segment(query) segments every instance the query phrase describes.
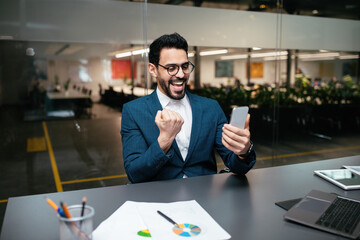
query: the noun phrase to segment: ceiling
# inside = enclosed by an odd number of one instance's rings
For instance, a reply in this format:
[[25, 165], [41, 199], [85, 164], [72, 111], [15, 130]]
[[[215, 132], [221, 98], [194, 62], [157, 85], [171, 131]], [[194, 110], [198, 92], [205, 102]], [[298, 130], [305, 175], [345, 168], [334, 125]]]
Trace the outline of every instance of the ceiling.
[[[334, 0], [283, 0], [280, 5], [274, 0], [223, 0], [219, 1], [213, 0], [163, 0], [147, 0], [148, 3], [166, 4], [212, 8], [231, 9], [236, 10], [270, 12], [280, 12], [278, 6], [282, 7], [284, 14], [290, 14], [327, 17], [360, 20], [360, 0], [346, 0], [342, 1]], [[72, 43], [56, 43], [34, 42], [27, 42], [27, 47], [35, 49], [36, 56], [51, 59], [51, 58], [62, 59], [74, 59], [89, 58], [101, 56], [106, 56], [113, 57], [115, 52], [121, 50], [120, 52], [129, 51], [131, 47], [130, 45], [112, 44], [94, 44]], [[230, 54], [239, 54], [248, 49], [228, 49]], [[127, 0], [131, 2], [144, 2], [144, 0]], [[208, 49], [201, 49], [202, 51]]]
[[[360, 0], [345, 0], [341, 1], [337, 0], [283, 0], [279, 1], [273, 0], [200, 0], [148, 0], [147, 3], [153, 3], [200, 7], [217, 8], [252, 11], [273, 12], [279, 12], [282, 8], [284, 13], [291, 14], [335, 18], [360, 20]], [[133, 2], [143, 2], [143, 0], [127, 0]]]

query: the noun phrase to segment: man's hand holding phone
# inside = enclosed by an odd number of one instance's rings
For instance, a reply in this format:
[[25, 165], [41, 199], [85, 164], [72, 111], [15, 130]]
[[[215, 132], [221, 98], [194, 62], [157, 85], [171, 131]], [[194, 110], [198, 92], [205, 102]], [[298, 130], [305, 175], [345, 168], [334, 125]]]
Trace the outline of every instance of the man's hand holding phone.
[[238, 107], [233, 109], [231, 117], [230, 124], [224, 124], [223, 128], [222, 141], [223, 145], [227, 148], [232, 151], [241, 158], [243, 158], [238, 155], [244, 155], [248, 153], [249, 149], [252, 144], [250, 140], [250, 132], [249, 128], [250, 116], [248, 113], [248, 107]]

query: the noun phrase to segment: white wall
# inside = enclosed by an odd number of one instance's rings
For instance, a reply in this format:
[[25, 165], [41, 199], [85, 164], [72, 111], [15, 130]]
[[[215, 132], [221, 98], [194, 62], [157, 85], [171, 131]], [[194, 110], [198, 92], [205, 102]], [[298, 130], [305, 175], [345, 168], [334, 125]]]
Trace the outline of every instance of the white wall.
[[[200, 79], [202, 84], [210, 84], [214, 86], [220, 87], [220, 84], [228, 85], [230, 79], [230, 85], [234, 85], [234, 78], [235, 77], [239, 78], [240, 82], [245, 85], [247, 84], [247, 77], [246, 73], [247, 59], [242, 59], [234, 60], [234, 76], [230, 78], [225, 77], [221, 78], [215, 78], [215, 61], [221, 58], [214, 56], [210, 56], [206, 57], [201, 57], [201, 68]], [[254, 60], [251, 62], [264, 62], [264, 78], [252, 78], [250, 83], [259, 84], [264, 84], [266, 83], [271, 85], [275, 85], [275, 61], [270, 61]], [[281, 80], [285, 81], [286, 77], [283, 73], [286, 73], [286, 61], [280, 61], [280, 70], [283, 74]]]

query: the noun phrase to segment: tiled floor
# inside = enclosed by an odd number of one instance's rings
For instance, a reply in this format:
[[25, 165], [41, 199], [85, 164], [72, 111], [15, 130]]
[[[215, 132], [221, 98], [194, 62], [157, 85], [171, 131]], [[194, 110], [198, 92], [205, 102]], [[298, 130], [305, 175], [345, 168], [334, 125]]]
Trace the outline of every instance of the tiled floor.
[[[120, 136], [121, 112], [100, 104], [95, 104], [92, 110], [92, 115], [90, 119], [71, 119], [24, 121], [23, 111], [15, 108], [2, 108], [0, 120], [0, 224], [2, 224], [8, 198], [18, 196], [60, 191], [64, 191], [124, 184], [128, 183], [123, 166], [121, 141]], [[274, 142], [271, 136], [257, 134], [253, 139], [258, 158], [255, 168], [269, 167], [273, 166], [334, 158], [346, 156], [360, 155], [360, 129], [349, 132], [337, 132], [332, 134], [331, 139], [321, 138], [308, 133], [296, 134], [290, 133]], [[220, 159], [217, 167], [220, 169], [225, 168]], [[45, 142], [47, 146], [40, 145]], [[56, 164], [57, 169], [53, 170]]]

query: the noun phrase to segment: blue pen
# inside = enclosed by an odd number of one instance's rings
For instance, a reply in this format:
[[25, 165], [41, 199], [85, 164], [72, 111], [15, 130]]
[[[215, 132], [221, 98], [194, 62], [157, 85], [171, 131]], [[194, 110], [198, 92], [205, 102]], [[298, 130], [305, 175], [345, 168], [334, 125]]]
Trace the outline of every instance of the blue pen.
[[54, 203], [51, 199], [47, 198], [46, 199], [46, 200], [51, 207], [57, 212], [58, 212], [61, 217], [66, 217], [64, 211]]

